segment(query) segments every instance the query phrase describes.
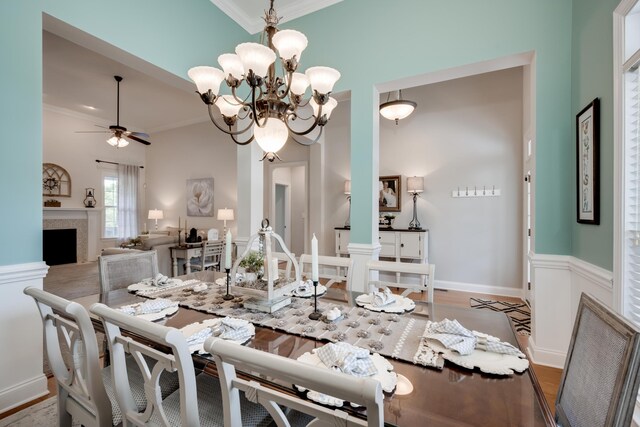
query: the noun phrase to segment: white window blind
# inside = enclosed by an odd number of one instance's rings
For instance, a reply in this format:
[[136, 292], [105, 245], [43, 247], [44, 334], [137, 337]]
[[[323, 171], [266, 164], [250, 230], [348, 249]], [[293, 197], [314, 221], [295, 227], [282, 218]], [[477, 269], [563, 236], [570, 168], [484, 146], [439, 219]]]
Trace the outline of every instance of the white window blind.
[[624, 280], [625, 290], [624, 295], [625, 315], [635, 323], [640, 326], [640, 137], [640, 104], [639, 100], [640, 86], [640, 74], [639, 61], [629, 66], [624, 76], [624, 136], [625, 170], [625, 228], [624, 233], [625, 239], [624, 246]]

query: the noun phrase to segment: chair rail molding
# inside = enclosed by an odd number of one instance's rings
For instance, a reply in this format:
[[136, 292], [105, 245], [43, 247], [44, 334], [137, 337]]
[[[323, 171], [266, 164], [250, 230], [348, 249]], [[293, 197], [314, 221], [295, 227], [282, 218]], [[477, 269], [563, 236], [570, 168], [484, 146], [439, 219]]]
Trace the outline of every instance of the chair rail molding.
[[613, 308], [613, 273], [607, 270], [575, 257], [566, 255], [538, 254], [531, 252], [529, 256], [532, 267], [532, 287], [531, 294], [532, 322], [532, 334], [529, 340], [528, 353], [533, 362], [538, 364], [563, 368], [581, 292], [586, 292], [596, 297], [608, 306]]
[[47, 394], [47, 380], [43, 372], [43, 354], [42, 323], [39, 319], [37, 308], [32, 299], [23, 293], [24, 288], [31, 286], [41, 288], [49, 267], [42, 261], [28, 263], [0, 266], [0, 323], [12, 326], [0, 329], [0, 341], [4, 347], [12, 350], [0, 352], [0, 413]]

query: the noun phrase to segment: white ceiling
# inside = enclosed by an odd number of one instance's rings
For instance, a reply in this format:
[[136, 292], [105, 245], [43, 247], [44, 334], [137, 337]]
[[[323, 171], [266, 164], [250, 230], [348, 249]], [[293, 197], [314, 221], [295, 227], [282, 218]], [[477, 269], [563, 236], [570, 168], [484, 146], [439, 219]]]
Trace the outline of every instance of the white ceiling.
[[[212, 0], [210, 1], [251, 34], [254, 34], [262, 31], [264, 27], [264, 20], [265, 10], [269, 9], [269, 0]], [[342, 1], [343, 0], [275, 0], [274, 7], [278, 15], [281, 19], [280, 23], [284, 23], [327, 7]]]
[[45, 31], [43, 35], [43, 104], [87, 117], [96, 119], [96, 124], [106, 125], [116, 124], [116, 83], [113, 76], [118, 74], [124, 78], [120, 85], [120, 124], [131, 130], [151, 133], [209, 120], [207, 110], [195, 91], [184, 90], [161, 81], [144, 73]]

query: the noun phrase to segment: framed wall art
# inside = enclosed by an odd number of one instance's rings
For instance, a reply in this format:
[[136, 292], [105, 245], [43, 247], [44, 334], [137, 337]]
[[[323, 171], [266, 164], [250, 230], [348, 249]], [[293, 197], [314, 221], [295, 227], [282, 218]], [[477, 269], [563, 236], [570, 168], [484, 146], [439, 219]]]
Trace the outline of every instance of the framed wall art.
[[379, 177], [379, 212], [401, 212], [401, 177], [397, 175], [395, 176], [383, 176]]
[[597, 97], [576, 116], [577, 190], [577, 222], [587, 224], [599, 224], [599, 203], [600, 199], [599, 176], [599, 101]]
[[214, 178], [202, 178], [200, 179], [187, 179], [187, 193], [186, 197], [187, 207], [187, 216], [195, 216], [214, 217]]

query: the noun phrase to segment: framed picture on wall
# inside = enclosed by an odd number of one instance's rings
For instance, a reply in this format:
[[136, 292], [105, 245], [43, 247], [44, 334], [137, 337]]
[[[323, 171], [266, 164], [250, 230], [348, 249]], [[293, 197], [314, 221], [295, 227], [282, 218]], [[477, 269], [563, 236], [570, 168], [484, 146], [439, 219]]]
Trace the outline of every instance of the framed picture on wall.
[[186, 196], [187, 208], [187, 216], [195, 216], [214, 217], [214, 195], [213, 191], [214, 187], [214, 178], [202, 178], [200, 179], [187, 179], [187, 192]]
[[577, 222], [587, 224], [599, 224], [599, 142], [599, 101], [597, 97], [576, 116], [577, 190]]
[[379, 212], [400, 212], [401, 208], [401, 177], [397, 175], [395, 176], [383, 176], [379, 177]]

